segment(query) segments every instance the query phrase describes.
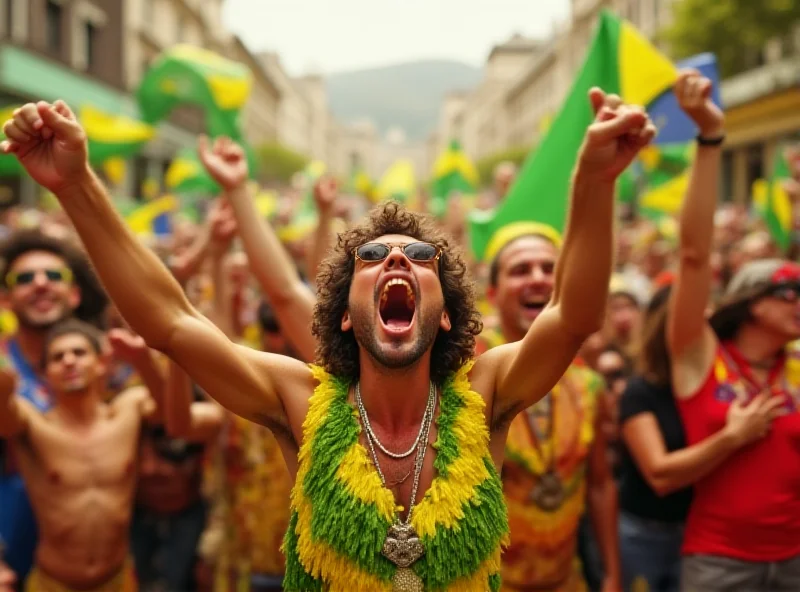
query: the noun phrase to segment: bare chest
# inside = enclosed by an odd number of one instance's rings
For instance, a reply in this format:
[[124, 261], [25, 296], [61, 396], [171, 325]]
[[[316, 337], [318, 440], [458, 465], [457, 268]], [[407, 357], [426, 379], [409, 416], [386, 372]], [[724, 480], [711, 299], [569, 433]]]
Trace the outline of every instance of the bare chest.
[[[360, 443], [367, 451], [369, 457], [378, 472], [385, 487], [393, 493], [396, 504], [403, 507], [402, 514], [404, 518], [412, 504], [412, 498], [415, 505], [420, 502], [436, 477], [435, 461], [436, 451], [433, 445], [437, 438], [437, 428], [434, 422], [425, 441], [421, 441], [418, 447], [410, 454], [400, 459], [386, 454], [373, 441], [372, 446], [363, 430], [360, 436]], [[397, 437], [378, 433], [379, 440], [386, 449], [394, 453], [403, 453], [409, 450], [417, 434], [408, 434]]]
[[131, 486], [135, 480], [137, 447], [140, 427], [139, 417], [116, 416], [99, 421], [87, 431], [75, 431], [53, 422], [37, 430], [31, 441], [32, 462], [35, 481], [52, 489], [67, 490], [94, 488], [111, 488]]

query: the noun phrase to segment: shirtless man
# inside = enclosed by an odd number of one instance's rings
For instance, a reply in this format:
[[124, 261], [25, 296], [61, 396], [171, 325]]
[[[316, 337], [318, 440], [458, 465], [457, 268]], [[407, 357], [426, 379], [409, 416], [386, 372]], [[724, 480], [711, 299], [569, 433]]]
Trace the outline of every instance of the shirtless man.
[[[335, 250], [322, 266], [313, 329], [318, 340], [317, 369], [293, 359], [236, 346], [195, 310], [165, 267], [128, 229], [87, 162], [86, 134], [64, 102], [25, 104], [4, 126], [3, 152], [14, 153], [31, 176], [57, 196], [75, 226], [107, 290], [125, 318], [147, 343], [177, 361], [203, 389], [234, 413], [272, 428], [295, 480], [290, 527], [286, 537], [286, 590], [352, 590], [499, 589], [500, 551], [509, 531], [499, 476], [510, 419], [549, 392], [574, 357], [583, 340], [602, 326], [612, 263], [614, 186], [617, 177], [656, 133], [644, 112], [594, 88], [588, 97], [597, 116], [587, 132], [574, 177], [570, 216], [552, 299], [521, 341], [492, 349], [470, 365], [481, 322], [462, 260], [430, 220], [389, 203], [375, 210], [367, 223], [342, 234]], [[206, 163], [232, 199], [246, 190], [247, 164], [241, 148], [219, 141]]]
[[16, 378], [10, 370], [3, 371], [0, 378], [0, 437], [14, 439], [21, 471], [36, 517], [40, 534], [35, 567], [27, 579], [26, 590], [33, 592], [71, 589], [121, 591], [136, 590], [132, 566], [129, 560], [129, 530], [136, 480], [135, 459], [142, 420], [155, 416], [157, 405], [144, 387], [125, 390], [109, 404], [105, 403], [105, 365], [101, 351], [101, 336], [93, 327], [70, 319], [53, 328], [46, 341], [43, 361], [46, 378], [51, 385], [55, 406], [44, 415], [22, 397], [14, 395]]

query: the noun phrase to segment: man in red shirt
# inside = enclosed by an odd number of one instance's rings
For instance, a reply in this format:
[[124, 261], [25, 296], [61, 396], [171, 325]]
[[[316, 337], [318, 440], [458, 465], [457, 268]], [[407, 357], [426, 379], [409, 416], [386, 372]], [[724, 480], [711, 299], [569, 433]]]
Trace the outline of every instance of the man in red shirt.
[[724, 134], [723, 113], [710, 99], [711, 82], [694, 73], [682, 77], [675, 90], [681, 106], [699, 127], [698, 148], [680, 220], [680, 264], [671, 298], [667, 328], [667, 343], [672, 363], [672, 384], [690, 447], [715, 433], [725, 425], [727, 411], [733, 400], [759, 406], [758, 411], [773, 422], [761, 439], [720, 462], [711, 473], [696, 483], [684, 537], [681, 589], [687, 592], [800, 590], [800, 412], [800, 369], [789, 353], [789, 344], [800, 337], [800, 266], [785, 260], [760, 260], [745, 265], [733, 278], [714, 316], [707, 322], [705, 313], [712, 286], [711, 260], [713, 227]]

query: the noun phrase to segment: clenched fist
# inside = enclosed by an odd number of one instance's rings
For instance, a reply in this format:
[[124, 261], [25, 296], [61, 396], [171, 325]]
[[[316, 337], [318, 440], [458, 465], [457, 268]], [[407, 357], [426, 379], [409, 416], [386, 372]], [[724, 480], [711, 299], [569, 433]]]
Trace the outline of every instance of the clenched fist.
[[86, 134], [69, 107], [62, 101], [57, 101], [53, 104], [42, 101], [37, 103], [29, 103], [14, 111], [12, 118], [4, 123], [3, 130], [7, 138], [0, 144], [0, 148], [5, 154], [13, 153], [31, 177], [38, 183], [57, 195], [66, 187], [78, 183], [90, 174]]
[[601, 181], [613, 182], [625, 168], [627, 168], [642, 148], [648, 145], [656, 135], [656, 128], [642, 107], [625, 104], [618, 95], [604, 93], [600, 88], [592, 88], [589, 96], [596, 119], [588, 128], [579, 156], [578, 165], [581, 172]]
[[711, 95], [713, 88], [712, 81], [694, 70], [682, 71], [674, 88], [674, 93], [681, 108], [694, 122], [697, 126], [701, 135], [706, 138], [716, 138], [724, 135], [724, 115], [721, 109], [713, 102]]
[[198, 153], [201, 161], [207, 171], [218, 184], [226, 191], [230, 191], [240, 186], [247, 181], [249, 172], [247, 159], [243, 148], [229, 138], [219, 137], [211, 145], [207, 137], [199, 137], [198, 146]]

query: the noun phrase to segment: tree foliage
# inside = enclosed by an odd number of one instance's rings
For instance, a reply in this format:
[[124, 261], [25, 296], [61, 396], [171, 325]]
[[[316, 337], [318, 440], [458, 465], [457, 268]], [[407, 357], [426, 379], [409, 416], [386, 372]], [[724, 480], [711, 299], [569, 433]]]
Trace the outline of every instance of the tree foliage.
[[258, 164], [258, 176], [262, 182], [276, 182], [285, 183], [289, 182], [294, 174], [303, 170], [309, 161], [307, 157], [277, 143], [268, 143], [260, 146], [256, 149]]
[[772, 39], [787, 39], [791, 37], [794, 28], [800, 24], [800, 0], [678, 0], [673, 6], [673, 24], [662, 32], [663, 39], [669, 43], [673, 57], [680, 59], [704, 52], [713, 52], [717, 57], [722, 77], [730, 76], [756, 65], [755, 57], [764, 49], [765, 44]]
[[490, 186], [493, 182], [494, 169], [499, 163], [507, 161], [520, 166], [531, 151], [531, 147], [521, 146], [519, 147], [512, 147], [490, 155], [479, 160], [475, 164], [480, 178], [481, 186]]

